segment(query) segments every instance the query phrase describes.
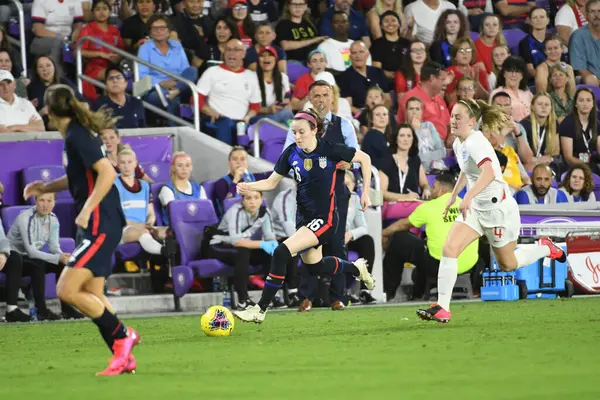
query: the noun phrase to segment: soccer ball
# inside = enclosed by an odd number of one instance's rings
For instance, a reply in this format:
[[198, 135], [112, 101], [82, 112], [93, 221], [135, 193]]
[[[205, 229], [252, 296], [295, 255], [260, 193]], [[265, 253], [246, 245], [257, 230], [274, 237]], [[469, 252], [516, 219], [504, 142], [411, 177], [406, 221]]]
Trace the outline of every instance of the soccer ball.
[[216, 305], [217, 306], [211, 306], [201, 317], [201, 328], [207, 336], [216, 337], [229, 336], [233, 330], [235, 325], [233, 316], [230, 310], [225, 307]]

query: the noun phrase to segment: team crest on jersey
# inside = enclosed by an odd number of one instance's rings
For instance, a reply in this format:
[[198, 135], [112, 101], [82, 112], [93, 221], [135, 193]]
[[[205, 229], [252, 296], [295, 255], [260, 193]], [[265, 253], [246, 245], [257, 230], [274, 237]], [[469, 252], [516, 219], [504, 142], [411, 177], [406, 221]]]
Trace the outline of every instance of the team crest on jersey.
[[463, 160], [463, 161], [467, 161], [468, 157], [468, 152], [466, 150], [462, 150], [461, 155], [461, 156]]
[[306, 159], [304, 159], [304, 168], [306, 171], [310, 171], [311, 170], [313, 165], [312, 163], [312, 159], [308, 158]]
[[187, 210], [189, 214], [193, 216], [194, 215], [197, 213], [197, 208], [196, 204], [192, 203], [189, 203], [187, 207]]
[[325, 169], [327, 166], [327, 157], [319, 157], [319, 166], [321, 169]]

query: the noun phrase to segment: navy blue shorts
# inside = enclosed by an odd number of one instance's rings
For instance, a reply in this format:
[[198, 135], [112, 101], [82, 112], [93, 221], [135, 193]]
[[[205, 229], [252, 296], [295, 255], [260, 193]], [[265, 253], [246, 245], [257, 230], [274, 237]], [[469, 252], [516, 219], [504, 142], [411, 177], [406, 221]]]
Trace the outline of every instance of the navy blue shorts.
[[338, 217], [337, 212], [334, 211], [331, 215], [322, 215], [311, 218], [302, 218], [297, 221], [296, 228], [299, 229], [300, 227], [305, 226], [314, 233], [320, 243], [317, 247], [329, 242], [335, 239], [336, 230], [338, 223]]
[[68, 266], [74, 268], [86, 268], [90, 270], [95, 277], [102, 277], [107, 278], [112, 273], [112, 257], [121, 240], [123, 230], [121, 224], [114, 227], [108, 227], [97, 229], [92, 235], [92, 228], [85, 229], [78, 228], [76, 238], [77, 246], [71, 255]]

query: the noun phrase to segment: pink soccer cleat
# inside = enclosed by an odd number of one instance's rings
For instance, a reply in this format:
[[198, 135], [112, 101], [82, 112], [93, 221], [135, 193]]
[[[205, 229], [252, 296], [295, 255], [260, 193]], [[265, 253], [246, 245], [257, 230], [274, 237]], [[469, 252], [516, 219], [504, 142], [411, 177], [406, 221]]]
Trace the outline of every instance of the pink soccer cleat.
[[441, 323], [448, 323], [451, 318], [451, 313], [443, 308], [437, 304], [433, 304], [427, 309], [417, 309], [417, 315], [423, 320], [440, 322]]
[[566, 262], [567, 258], [565, 253], [564, 250], [555, 244], [548, 238], [542, 238], [538, 241], [539, 245], [545, 245], [549, 247], [550, 251], [549, 259], [550, 258], [556, 260], [562, 263]]
[[128, 327], [127, 330], [128, 336], [132, 338], [134, 343], [133, 344], [132, 349], [139, 344], [143, 342], [142, 341], [141, 338], [138, 332], [134, 329], [130, 327]]
[[[128, 359], [124, 359], [121, 357], [117, 356], [115, 351], [115, 355], [109, 360], [109, 365], [104, 371], [96, 373], [96, 376], [114, 376], [119, 375], [127, 371], [128, 363]], [[112, 347], [115, 349], [115, 346]]]
[[136, 361], [133, 355], [134, 354], [131, 354], [128, 359], [128, 362], [126, 367], [124, 371], [123, 372], [130, 374], [135, 374], [137, 365]]

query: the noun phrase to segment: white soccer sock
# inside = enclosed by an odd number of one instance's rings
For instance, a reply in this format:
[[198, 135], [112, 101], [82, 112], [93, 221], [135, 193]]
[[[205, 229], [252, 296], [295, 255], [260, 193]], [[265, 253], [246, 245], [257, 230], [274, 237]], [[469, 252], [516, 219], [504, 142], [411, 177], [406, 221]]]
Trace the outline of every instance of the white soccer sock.
[[438, 293], [438, 300], [437, 304], [449, 312], [451, 297], [452, 297], [453, 289], [457, 279], [457, 258], [442, 257], [440, 261], [438, 275], [438, 283], [437, 287]]
[[292, 289], [288, 289], [288, 294], [294, 294], [298, 292], [298, 289], [296, 288]]
[[528, 245], [520, 245], [515, 251], [515, 255], [518, 264], [517, 269], [528, 265], [542, 258], [550, 255], [550, 248], [546, 245], [542, 245], [530, 244]]
[[17, 309], [18, 307], [15, 305], [7, 305], [7, 313], [9, 313]]
[[142, 248], [147, 252], [154, 255], [160, 255], [161, 251], [162, 245], [154, 239], [150, 233], [143, 233], [138, 240]]

